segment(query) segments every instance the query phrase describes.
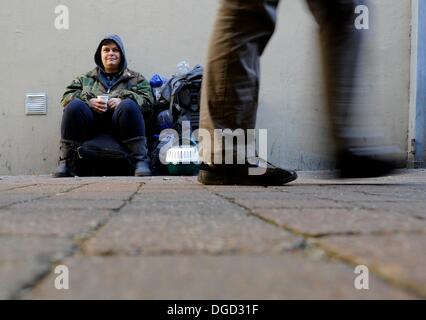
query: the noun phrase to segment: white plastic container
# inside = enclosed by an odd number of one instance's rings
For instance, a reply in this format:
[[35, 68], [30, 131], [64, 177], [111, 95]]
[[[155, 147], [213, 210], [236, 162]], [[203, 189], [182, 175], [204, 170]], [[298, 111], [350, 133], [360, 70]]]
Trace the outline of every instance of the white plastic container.
[[172, 147], [167, 151], [166, 160], [167, 163], [176, 165], [177, 164], [189, 164], [193, 163], [196, 164], [200, 164], [200, 159], [199, 154], [198, 147], [194, 146], [178, 146], [176, 147]]
[[198, 148], [197, 146], [179, 146], [170, 148], [167, 152], [166, 158], [167, 166], [170, 175], [193, 175], [198, 174], [200, 162], [201, 164]]

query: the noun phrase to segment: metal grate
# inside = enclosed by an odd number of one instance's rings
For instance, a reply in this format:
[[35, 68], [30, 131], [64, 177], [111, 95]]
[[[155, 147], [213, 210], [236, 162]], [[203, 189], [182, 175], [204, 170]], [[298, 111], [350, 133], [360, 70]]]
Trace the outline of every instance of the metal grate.
[[25, 114], [28, 115], [46, 115], [47, 113], [47, 95], [44, 93], [39, 93], [35, 94], [27, 94], [26, 96], [25, 109]]

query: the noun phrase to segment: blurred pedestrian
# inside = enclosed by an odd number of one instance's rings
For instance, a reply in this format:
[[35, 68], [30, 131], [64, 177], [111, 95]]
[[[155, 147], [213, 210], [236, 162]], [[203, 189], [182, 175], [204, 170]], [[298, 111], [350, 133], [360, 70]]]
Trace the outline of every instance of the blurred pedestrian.
[[[222, 0], [210, 45], [207, 66], [203, 83], [200, 128], [208, 130], [213, 138], [216, 129], [247, 130], [255, 128], [258, 103], [260, 74], [259, 69], [260, 58], [275, 29], [278, 0]], [[308, 6], [319, 25], [321, 52], [325, 69], [325, 80], [329, 119], [336, 146], [336, 158], [341, 178], [359, 178], [385, 175], [393, 169], [393, 163], [384, 158], [385, 149], [360, 147], [354, 143], [356, 139], [355, 134], [350, 128], [352, 115], [354, 111], [354, 101], [355, 81], [363, 32], [355, 27], [356, 7], [364, 3], [359, 0], [307, 0]], [[230, 152], [237, 158], [241, 149], [231, 145], [232, 150], [225, 150], [225, 146], [201, 140], [202, 163], [198, 179], [203, 184], [281, 185], [297, 180], [296, 172], [279, 168], [268, 163], [262, 175], [252, 175], [249, 170], [261, 166], [262, 161], [250, 159], [245, 155], [245, 164], [230, 164], [216, 163], [214, 158], [223, 159], [223, 154]]]

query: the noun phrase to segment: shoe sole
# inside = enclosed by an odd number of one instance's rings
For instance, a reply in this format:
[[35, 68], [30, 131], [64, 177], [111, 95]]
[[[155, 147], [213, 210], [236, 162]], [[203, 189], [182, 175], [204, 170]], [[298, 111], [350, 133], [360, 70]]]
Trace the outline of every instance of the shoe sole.
[[275, 179], [270, 177], [258, 176], [250, 176], [250, 178], [246, 178], [235, 176], [231, 176], [215, 172], [208, 171], [204, 170], [200, 170], [198, 176], [198, 181], [205, 185], [237, 185], [260, 186], [281, 186], [290, 183], [298, 178], [297, 172], [285, 178]]
[[380, 177], [392, 175], [395, 169], [394, 167], [388, 166], [387, 167], [377, 168], [374, 170], [355, 170], [351, 171], [350, 169], [346, 169], [340, 170], [339, 174], [339, 178], [344, 179], [355, 179], [374, 178], [378, 178]]
[[52, 174], [52, 177], [55, 178], [70, 178], [74, 177], [73, 175], [69, 174]]
[[139, 173], [134, 175], [136, 177], [150, 177], [154, 175], [152, 173], [148, 174], [143, 173]]

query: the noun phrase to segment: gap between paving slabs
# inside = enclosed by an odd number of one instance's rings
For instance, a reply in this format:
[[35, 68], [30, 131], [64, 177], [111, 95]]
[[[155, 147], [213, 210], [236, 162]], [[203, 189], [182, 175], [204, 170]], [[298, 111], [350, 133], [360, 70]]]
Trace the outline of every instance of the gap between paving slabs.
[[[8, 208], [15, 205], [33, 202], [36, 201], [48, 199], [53, 197], [57, 195], [55, 194], [53, 195], [45, 195], [41, 196], [31, 199], [22, 200], [14, 202], [1, 206], [0, 205], [0, 210]], [[3, 190], [6, 191], [11, 191], [20, 189], [40, 185], [38, 184], [31, 184], [33, 185], [28, 185], [17, 187], [11, 188], [13, 189]], [[62, 193], [67, 193], [76, 190], [85, 186], [90, 185], [88, 184], [84, 184], [74, 187], [72, 187], [64, 192]]]
[[[34, 286], [45, 277], [46, 274], [50, 272], [51, 267], [49, 266], [46, 271], [47, 272], [42, 272], [36, 275], [34, 279], [30, 281], [11, 295], [10, 299], [13, 300], [19, 299], [20, 292], [29, 289]], [[13, 202], [9, 204], [0, 207], [0, 210], [16, 205], [21, 204], [28, 203], [40, 200], [48, 199], [52, 197], [56, 196], [56, 194], [52, 195], [46, 195], [31, 199]], [[29, 187], [34, 187], [40, 184], [36, 183], [34, 184], [30, 184], [19, 186], [13, 187], [3, 191], [11, 191]], [[79, 185], [71, 187], [65, 191], [65, 193], [73, 191], [85, 186], [90, 185], [88, 184]], [[73, 255], [75, 250], [76, 250], [76, 246], [72, 246], [67, 254], [66, 254], [61, 258], [65, 258], [68, 256]], [[52, 265], [59, 261], [53, 259], [49, 264]], [[38, 236], [42, 239], [43, 237]]]
[[[206, 188], [211, 193], [243, 208], [249, 213], [259, 219], [269, 224], [272, 224], [280, 228], [302, 237], [305, 239], [305, 246], [298, 248], [303, 250], [315, 247], [326, 253], [326, 256], [331, 259], [336, 259], [352, 266], [357, 265], [355, 261], [340, 254], [332, 251], [325, 247], [324, 247], [317, 243], [310, 241], [315, 238], [315, 237], [278, 225], [272, 221], [267, 220], [258, 215], [249, 208], [235, 202], [231, 199], [226, 197]], [[84, 252], [84, 243], [91, 238], [111, 220], [114, 216], [119, 214], [121, 210], [129, 204], [136, 195], [140, 192], [144, 185], [144, 183], [140, 183], [136, 191], [126, 200], [124, 200], [121, 207], [114, 209], [110, 209], [111, 213], [108, 218], [89, 232], [86, 237], [79, 239], [75, 249], [67, 256], [62, 259], [71, 257], [80, 252]], [[45, 274], [39, 277], [28, 286], [22, 289], [29, 289], [35, 286], [44, 280], [47, 275], [52, 271], [48, 270]], [[374, 273], [389, 283], [389, 278], [384, 277], [372, 267], [371, 269]], [[390, 282], [391, 285], [401, 288], [401, 284], [392, 282]], [[55, 265], [62, 263], [59, 261], [55, 261], [51, 263], [51, 268]], [[18, 292], [15, 297], [19, 298], [21, 292]], [[83, 187], [82, 185], [72, 189], [77, 189]], [[49, 198], [49, 196], [43, 197], [40, 199]], [[344, 234], [348, 236], [352, 234]], [[405, 289], [409, 288], [403, 287]]]
[[[213, 191], [208, 187], [204, 187], [214, 194], [226, 200], [247, 210], [250, 214], [267, 223], [276, 226], [297, 236], [303, 237], [305, 245], [300, 247], [301, 250], [317, 249], [324, 253], [327, 259], [339, 261], [352, 267], [355, 267], [363, 263], [358, 258], [349, 256], [342, 253], [316, 241], [318, 239], [336, 235], [335, 233], [324, 234], [315, 236], [290, 227], [278, 224], [274, 221], [266, 218], [259, 214], [253, 211], [253, 209], [236, 202], [234, 198], [225, 196], [218, 192]], [[422, 290], [418, 290], [409, 284], [408, 284], [403, 281], [399, 281], [386, 275], [373, 265], [368, 265], [369, 269], [373, 274], [387, 283], [392, 287], [404, 290], [409, 293], [413, 294], [422, 298], [426, 298], [425, 294]], [[350, 237], [359, 235], [357, 232], [344, 232], [337, 235]], [[322, 198], [325, 200], [331, 200], [337, 203], [338, 201], [334, 199]], [[277, 188], [272, 188], [280, 192], [286, 192], [281, 189]], [[370, 235], [380, 235], [380, 233], [371, 232]], [[392, 234], [396, 234], [399, 232], [392, 232]]]
[[[56, 266], [61, 265], [65, 259], [70, 258], [74, 256], [80, 252], [84, 252], [84, 243], [92, 237], [110, 221], [114, 216], [118, 215], [121, 210], [127, 205], [131, 202], [135, 195], [139, 193], [142, 188], [145, 184], [141, 182], [137, 188], [137, 189], [128, 199], [124, 200], [122, 205], [118, 208], [110, 209], [111, 213], [107, 218], [103, 220], [89, 231], [88, 230], [85, 237], [74, 239], [75, 242], [71, 249], [59, 259], [53, 259], [49, 262], [49, 266], [45, 272], [39, 274], [31, 281], [30, 281], [11, 295], [10, 300], [17, 300], [21, 298], [25, 293], [44, 281], [53, 271]], [[96, 183], [86, 183], [72, 188], [60, 193], [64, 194]], [[19, 202], [9, 205], [11, 206], [17, 204], [49, 198], [56, 195], [49, 195], [34, 199], [29, 201]]]

